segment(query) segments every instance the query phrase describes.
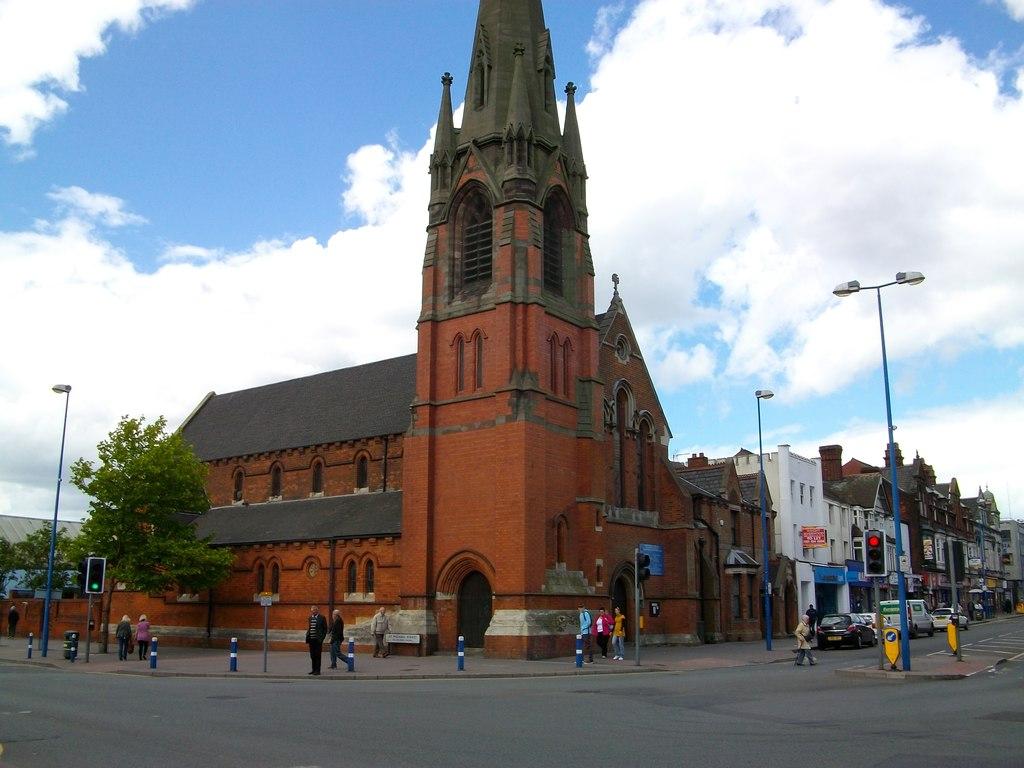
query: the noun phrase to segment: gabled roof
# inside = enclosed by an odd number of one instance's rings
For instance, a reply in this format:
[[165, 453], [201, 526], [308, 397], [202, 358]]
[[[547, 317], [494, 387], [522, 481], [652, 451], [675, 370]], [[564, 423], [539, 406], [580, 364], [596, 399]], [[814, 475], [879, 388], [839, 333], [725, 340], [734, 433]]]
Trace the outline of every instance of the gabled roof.
[[853, 475], [839, 480], [827, 481], [823, 483], [825, 497], [847, 505], [870, 509], [874, 508], [878, 490], [879, 476], [876, 472], [867, 474]]
[[212, 543], [218, 545], [232, 545], [400, 535], [401, 525], [402, 491], [378, 492], [212, 508], [195, 521], [196, 533], [198, 538], [212, 537]]
[[405, 432], [410, 424], [410, 406], [415, 394], [416, 358], [414, 354], [225, 394], [208, 396], [181, 428], [183, 435], [193, 446], [199, 458], [205, 461]]
[[755, 569], [759, 567], [759, 563], [753, 557], [743, 550], [736, 548], [732, 548], [728, 553], [725, 559], [724, 567], [731, 570], [736, 569]]
[[[741, 497], [743, 501], [756, 506], [760, 506], [759, 483], [760, 476], [756, 472], [755, 474], [739, 475], [738, 479]], [[766, 488], [766, 501], [770, 503], [770, 491]]]

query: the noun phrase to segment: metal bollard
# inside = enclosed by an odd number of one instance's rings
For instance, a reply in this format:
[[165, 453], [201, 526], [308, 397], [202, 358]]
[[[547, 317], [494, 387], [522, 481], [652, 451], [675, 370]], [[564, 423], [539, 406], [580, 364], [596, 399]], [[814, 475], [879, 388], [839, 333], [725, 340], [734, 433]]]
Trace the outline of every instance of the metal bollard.
[[149, 665], [150, 669], [157, 669], [158, 643], [158, 637], [152, 637], [151, 641]]
[[465, 650], [464, 649], [464, 636], [460, 635], [458, 638], [457, 655], [457, 671], [464, 671]]
[[575, 664], [577, 668], [583, 668], [583, 642], [581, 634], [576, 634]]
[[229, 670], [233, 672], [237, 672], [238, 641], [237, 637], [232, 637], [230, 643], [229, 666]]
[[32, 658], [33, 644], [33, 634], [30, 632], [28, 635], [27, 654], [27, 658], [30, 659]]
[[346, 660], [348, 672], [354, 672], [355, 664], [355, 649], [354, 638], [350, 637], [348, 643], [347, 659]]

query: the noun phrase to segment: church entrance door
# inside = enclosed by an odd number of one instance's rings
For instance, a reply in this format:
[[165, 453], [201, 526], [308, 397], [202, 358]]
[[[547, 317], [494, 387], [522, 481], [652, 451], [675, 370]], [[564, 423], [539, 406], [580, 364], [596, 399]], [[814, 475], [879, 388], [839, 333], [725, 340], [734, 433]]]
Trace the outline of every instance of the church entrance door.
[[464, 637], [466, 647], [484, 648], [484, 636], [492, 618], [492, 591], [489, 583], [485, 576], [478, 572], [473, 572], [466, 577], [459, 590], [458, 607], [458, 633]]

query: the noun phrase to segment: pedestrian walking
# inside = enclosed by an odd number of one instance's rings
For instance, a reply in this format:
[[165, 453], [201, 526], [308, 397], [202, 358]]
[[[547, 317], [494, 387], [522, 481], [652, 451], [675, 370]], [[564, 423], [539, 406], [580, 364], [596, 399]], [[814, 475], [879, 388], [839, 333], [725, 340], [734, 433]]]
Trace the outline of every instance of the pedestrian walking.
[[341, 648], [341, 644], [344, 638], [344, 623], [339, 609], [335, 609], [332, 613], [332, 620], [330, 628], [330, 669], [336, 669], [338, 659], [342, 657]]
[[9, 608], [8, 615], [8, 637], [13, 639], [16, 635], [16, 631], [18, 623], [20, 619], [20, 615], [14, 603], [12, 603]]
[[804, 666], [804, 658], [807, 657], [811, 666], [815, 665], [817, 662], [811, 651], [811, 647], [808, 641], [811, 631], [809, 623], [810, 619], [808, 615], [804, 614], [794, 633], [797, 641], [796, 656], [795, 666]]
[[613, 660], [624, 660], [625, 617], [618, 606], [614, 606], [614, 612], [612, 637], [613, 653]]
[[115, 634], [118, 644], [118, 657], [120, 661], [127, 660], [132, 636], [132, 629], [129, 617], [126, 613], [117, 625]]
[[371, 632], [375, 640], [374, 658], [386, 658], [389, 654], [388, 644], [385, 641], [385, 637], [390, 631], [390, 623], [384, 607], [381, 606], [377, 614], [375, 614], [371, 622]]
[[305, 641], [309, 647], [311, 662], [311, 670], [308, 674], [316, 676], [321, 675], [322, 651], [323, 642], [327, 634], [327, 624], [323, 616], [319, 614], [318, 606], [311, 606]]
[[145, 614], [141, 614], [136, 626], [135, 635], [136, 642], [138, 649], [138, 660], [145, 660], [151, 638], [150, 624]]
[[813, 604], [810, 604], [806, 612], [806, 616], [808, 617], [808, 625], [811, 631], [813, 638], [817, 623], [817, 612]]
[[585, 657], [585, 663], [593, 663], [593, 641], [591, 633], [593, 624], [591, 614], [582, 603], [578, 606], [579, 616], [580, 632], [582, 636], [583, 646], [583, 650]]
[[594, 624], [595, 636], [600, 649], [602, 658], [606, 659], [609, 642], [612, 630], [612, 618], [604, 606], [599, 609], [597, 618]]

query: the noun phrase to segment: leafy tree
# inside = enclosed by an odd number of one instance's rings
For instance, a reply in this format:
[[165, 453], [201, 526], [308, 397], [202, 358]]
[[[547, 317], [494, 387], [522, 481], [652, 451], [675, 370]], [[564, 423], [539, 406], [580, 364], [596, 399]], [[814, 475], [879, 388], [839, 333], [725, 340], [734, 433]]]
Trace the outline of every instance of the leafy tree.
[[228, 576], [233, 558], [229, 550], [212, 548], [207, 540], [197, 540], [187, 513], [202, 514], [210, 507], [204, 487], [206, 469], [179, 433], [166, 434], [164, 417], [146, 425], [144, 418], [124, 417], [106, 439], [98, 444], [98, 467], [81, 458], [71, 466], [72, 483], [91, 499], [89, 515], [73, 548], [79, 557], [90, 553], [107, 558], [107, 592], [103, 615], [105, 649], [114, 582], [123, 582], [130, 590], [161, 592], [173, 589], [192, 593], [215, 586]]
[[[15, 569], [24, 571], [23, 587], [34, 590], [45, 590], [46, 586], [52, 523], [47, 522], [13, 546]], [[69, 574], [77, 569], [69, 556], [74, 540], [67, 532], [66, 528], [60, 527], [57, 532], [52, 579], [52, 588], [58, 592], [72, 585], [73, 581]]]
[[7, 581], [10, 579], [14, 571], [18, 570], [15, 548], [13, 544], [5, 539], [0, 539], [0, 594], [5, 594]]

